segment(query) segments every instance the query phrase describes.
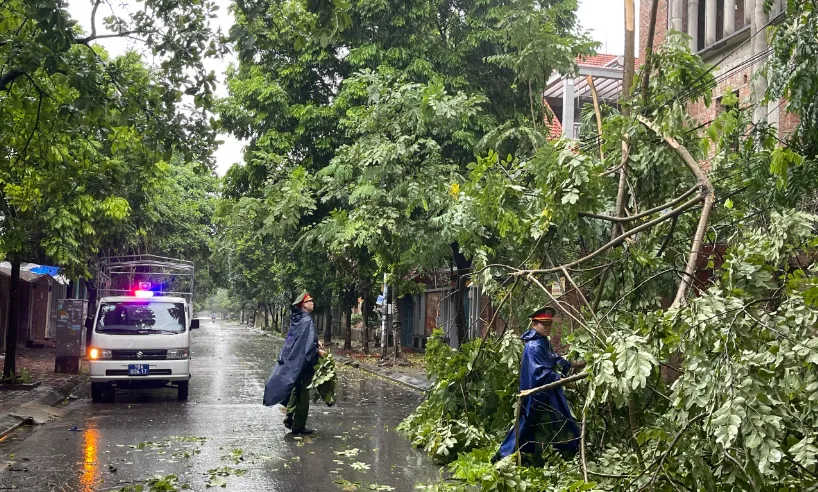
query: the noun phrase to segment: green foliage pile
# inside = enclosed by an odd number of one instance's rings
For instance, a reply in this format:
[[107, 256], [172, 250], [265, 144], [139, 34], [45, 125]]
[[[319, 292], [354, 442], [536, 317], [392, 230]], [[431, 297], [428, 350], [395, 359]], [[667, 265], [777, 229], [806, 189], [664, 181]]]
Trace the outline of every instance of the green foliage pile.
[[315, 367], [315, 372], [312, 380], [308, 388], [313, 389], [313, 401], [316, 402], [320, 399], [328, 406], [333, 406], [335, 402], [335, 390], [337, 382], [336, 364], [334, 358], [331, 353], [327, 353], [325, 356], [321, 357]]
[[427, 343], [426, 353], [427, 373], [433, 385], [426, 399], [397, 429], [410, 438], [415, 446], [422, 448], [440, 462], [450, 461], [459, 453], [495, 442], [508, 431], [513, 414], [514, 397], [518, 384], [520, 359], [522, 352], [522, 345], [511, 332], [497, 341], [474, 340], [463, 344], [460, 350], [454, 350], [444, 341], [442, 331], [437, 329]]

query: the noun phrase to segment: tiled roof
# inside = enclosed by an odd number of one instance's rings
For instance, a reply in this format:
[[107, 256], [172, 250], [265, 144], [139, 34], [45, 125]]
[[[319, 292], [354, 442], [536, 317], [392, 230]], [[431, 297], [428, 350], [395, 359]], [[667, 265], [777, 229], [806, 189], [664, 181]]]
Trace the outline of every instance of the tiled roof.
[[583, 58], [579, 57], [576, 60], [579, 65], [592, 66], [606, 66], [619, 57], [618, 55], [606, 54], [598, 54]]
[[[563, 131], [562, 126], [555, 113], [547, 101], [543, 98], [543, 103], [545, 107], [547, 114], [545, 118], [544, 123], [548, 128], [549, 130], [547, 139], [551, 140], [555, 140], [561, 138]], [[550, 115], [550, 121], [548, 120]]]

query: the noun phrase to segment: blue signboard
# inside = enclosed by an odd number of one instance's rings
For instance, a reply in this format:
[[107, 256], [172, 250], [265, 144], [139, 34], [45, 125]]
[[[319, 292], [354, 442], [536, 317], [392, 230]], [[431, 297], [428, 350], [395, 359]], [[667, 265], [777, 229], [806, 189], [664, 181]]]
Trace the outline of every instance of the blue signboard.
[[31, 273], [42, 275], [47, 275], [54, 276], [58, 275], [60, 268], [51, 266], [38, 265], [30, 270]]

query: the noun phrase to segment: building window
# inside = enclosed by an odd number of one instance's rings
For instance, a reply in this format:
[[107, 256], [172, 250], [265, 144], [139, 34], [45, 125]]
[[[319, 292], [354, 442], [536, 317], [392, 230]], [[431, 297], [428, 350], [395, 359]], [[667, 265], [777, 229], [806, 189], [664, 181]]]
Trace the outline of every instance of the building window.
[[[687, 33], [691, 38], [691, 47], [693, 51], [700, 51], [740, 31], [747, 26], [744, 0], [712, 0], [715, 8], [715, 16], [708, 15], [707, 8], [711, 0], [670, 0], [673, 2], [669, 26]], [[725, 18], [728, 18], [726, 8], [733, 8], [733, 20], [731, 26], [725, 26]], [[708, 22], [712, 30], [712, 40], [708, 34]], [[691, 26], [691, 20], [695, 22], [695, 26]]]

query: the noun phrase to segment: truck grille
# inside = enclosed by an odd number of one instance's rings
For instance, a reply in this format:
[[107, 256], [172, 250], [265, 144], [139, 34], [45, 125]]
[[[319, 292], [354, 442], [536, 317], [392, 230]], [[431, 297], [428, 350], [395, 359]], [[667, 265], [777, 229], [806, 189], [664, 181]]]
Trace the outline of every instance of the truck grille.
[[159, 360], [166, 360], [167, 356], [167, 350], [163, 349], [159, 350], [112, 350], [112, 360], [129, 360], [136, 361]]

